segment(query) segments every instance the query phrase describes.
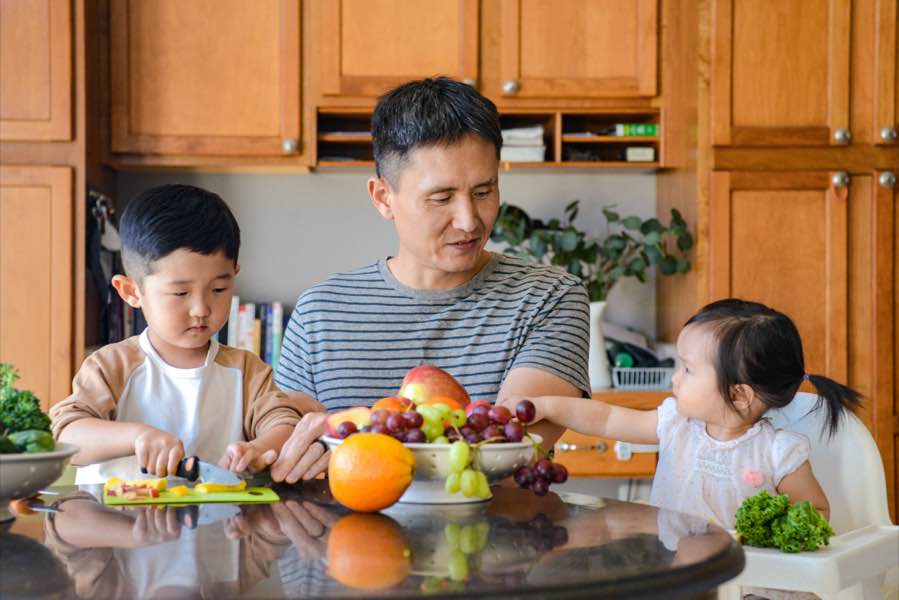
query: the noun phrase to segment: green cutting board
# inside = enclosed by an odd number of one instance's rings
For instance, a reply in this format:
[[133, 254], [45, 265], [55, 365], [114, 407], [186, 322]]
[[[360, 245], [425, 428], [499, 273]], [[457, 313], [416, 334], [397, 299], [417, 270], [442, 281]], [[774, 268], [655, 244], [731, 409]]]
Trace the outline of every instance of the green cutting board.
[[181, 496], [173, 495], [167, 490], [160, 492], [160, 496], [155, 498], [142, 498], [131, 500], [118, 496], [110, 496], [104, 493], [103, 502], [108, 505], [134, 505], [167, 504], [221, 503], [245, 504], [250, 503], [271, 503], [281, 500], [275, 491], [267, 487], [251, 487], [241, 491], [223, 492], [197, 493], [192, 490], [188, 495]]

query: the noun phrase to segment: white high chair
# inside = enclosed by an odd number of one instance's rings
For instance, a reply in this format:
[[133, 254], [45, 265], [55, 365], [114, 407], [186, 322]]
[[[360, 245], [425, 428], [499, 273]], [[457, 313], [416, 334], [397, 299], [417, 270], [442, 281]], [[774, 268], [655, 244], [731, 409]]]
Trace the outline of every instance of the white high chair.
[[800, 391], [788, 407], [767, 412], [775, 427], [804, 434], [810, 439], [810, 464], [828, 499], [830, 510], [830, 523], [836, 534], [830, 541], [830, 545], [815, 552], [788, 554], [776, 549], [763, 549], [744, 546], [747, 566], [742, 573], [719, 589], [718, 599], [736, 600], [741, 598], [741, 587], [759, 587], [812, 592], [824, 599], [869, 600], [899, 597], [896, 587], [899, 568], [899, 528], [890, 523], [883, 463], [873, 438], [862, 422], [855, 415], [845, 415], [836, 434], [830, 439], [823, 433], [827, 412], [825, 407], [813, 412], [818, 396]]

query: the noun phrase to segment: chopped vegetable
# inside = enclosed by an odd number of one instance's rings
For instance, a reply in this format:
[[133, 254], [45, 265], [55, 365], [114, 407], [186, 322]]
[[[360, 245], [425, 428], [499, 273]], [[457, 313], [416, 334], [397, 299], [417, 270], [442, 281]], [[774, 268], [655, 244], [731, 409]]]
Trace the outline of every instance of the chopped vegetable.
[[809, 501], [804, 501], [790, 506], [788, 497], [784, 494], [773, 496], [763, 489], [759, 494], [745, 499], [736, 513], [736, 530], [744, 544], [760, 547], [775, 547], [787, 552], [814, 551], [820, 546], [829, 544], [829, 537], [835, 534], [827, 522]]
[[190, 488], [184, 485], [180, 485], [169, 489], [170, 494], [174, 496], [186, 496], [190, 494]]
[[241, 491], [247, 488], [246, 481], [241, 480], [238, 484], [228, 484], [206, 483], [197, 484], [194, 488], [195, 492], [202, 493]]
[[154, 498], [159, 497], [161, 491], [166, 490], [167, 484], [166, 479], [151, 479], [124, 481], [116, 477], [110, 477], [104, 485], [104, 493], [109, 496], [121, 496], [129, 500], [152, 497]]

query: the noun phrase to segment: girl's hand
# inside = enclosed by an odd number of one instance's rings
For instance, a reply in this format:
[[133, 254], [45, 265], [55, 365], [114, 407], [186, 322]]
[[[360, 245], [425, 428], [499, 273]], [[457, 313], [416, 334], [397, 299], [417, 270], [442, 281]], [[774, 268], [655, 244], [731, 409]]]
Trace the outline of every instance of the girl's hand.
[[528, 397], [517, 395], [511, 395], [499, 400], [497, 404], [506, 407], [512, 414], [514, 418], [516, 415], [516, 409], [519, 403], [524, 400], [530, 401], [535, 407], [534, 418], [523, 424], [530, 424], [539, 422], [546, 418], [546, 412], [548, 397]]
[[255, 447], [251, 442], [244, 442], [242, 441], [229, 444], [224, 455], [218, 463], [218, 465], [231, 471], [238, 473], [242, 473], [246, 472], [255, 473], [263, 470], [269, 467], [276, 459], [278, 454], [276, 450], [272, 449], [264, 452]]
[[150, 473], [159, 477], [164, 477], [177, 471], [178, 462], [185, 456], [182, 440], [166, 432], [150, 426], [144, 426], [141, 433], [134, 440], [133, 447], [139, 466], [145, 469]]

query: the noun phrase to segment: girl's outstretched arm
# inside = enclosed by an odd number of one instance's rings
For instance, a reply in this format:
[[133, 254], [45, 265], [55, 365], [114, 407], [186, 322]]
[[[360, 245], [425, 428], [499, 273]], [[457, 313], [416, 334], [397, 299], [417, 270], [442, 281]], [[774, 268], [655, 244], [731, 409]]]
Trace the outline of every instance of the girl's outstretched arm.
[[616, 406], [597, 400], [582, 398], [558, 396], [524, 397], [518, 395], [501, 399], [500, 403], [514, 413], [517, 404], [522, 400], [527, 399], [534, 403], [536, 410], [535, 421], [546, 420], [583, 434], [610, 438], [615, 440], [635, 443], [654, 444], [659, 442], [657, 431], [659, 413], [655, 410], [639, 410]]
[[788, 496], [791, 503], [795, 503], [808, 500], [829, 522], [829, 503], [823, 490], [813, 473], [810, 463], [806, 461], [801, 466], [791, 473], [783, 477], [777, 487], [777, 491]]

